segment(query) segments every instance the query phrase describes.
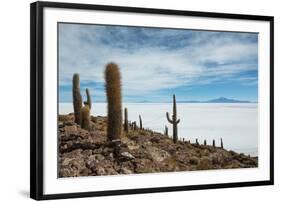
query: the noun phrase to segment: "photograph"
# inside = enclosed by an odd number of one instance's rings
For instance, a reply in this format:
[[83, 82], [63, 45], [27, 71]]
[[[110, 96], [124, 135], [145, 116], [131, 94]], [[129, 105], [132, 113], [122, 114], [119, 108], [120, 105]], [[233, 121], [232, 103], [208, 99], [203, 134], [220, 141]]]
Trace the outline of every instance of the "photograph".
[[90, 4], [51, 2], [35, 2], [31, 4], [30, 31], [30, 123], [30, 188], [31, 198], [38, 200], [137, 194], [271, 185], [274, 185], [274, 16], [193, 10], [185, 10]]
[[128, 175], [173, 172], [219, 172], [228, 169], [259, 169], [259, 33], [253, 32], [223, 31], [180, 28], [77, 23], [67, 22], [57, 22], [57, 29], [57, 147], [57, 178], [117, 175]]

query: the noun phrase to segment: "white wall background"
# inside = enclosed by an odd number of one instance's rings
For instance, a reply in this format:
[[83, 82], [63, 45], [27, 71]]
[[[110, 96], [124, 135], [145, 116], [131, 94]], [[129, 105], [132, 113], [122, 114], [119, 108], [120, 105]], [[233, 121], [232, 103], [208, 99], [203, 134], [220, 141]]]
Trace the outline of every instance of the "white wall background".
[[[8, 0], [0, 2], [0, 101], [0, 201], [25, 201], [30, 200], [29, 197], [29, 6], [30, 0], [17, 0], [9, 1]], [[99, 201], [103, 202], [112, 201], [119, 202], [134, 201], [172, 201], [176, 200], [181, 201], [226, 201], [230, 202], [235, 201], [275, 201], [281, 194], [280, 177], [281, 163], [280, 155], [281, 151], [280, 139], [281, 125], [278, 120], [281, 120], [281, 103], [281, 93], [278, 86], [281, 86], [281, 73], [279, 67], [281, 64], [280, 56], [281, 50], [281, 20], [280, 5], [278, 5], [279, 0], [256, 0], [252, 1], [248, 0], [188, 0], [174, 0], [170, 1], [156, 0], [136, 0], [132, 1], [126, 0], [83, 0], [85, 1], [72, 0], [72, 2], [81, 3], [101, 4], [127, 6], [161, 8], [202, 11], [235, 13], [246, 14], [269, 15], [275, 16], [275, 128], [275, 186], [267, 186], [196, 191], [136, 195], [92, 198], [76, 199], [71, 199], [67, 201]]]

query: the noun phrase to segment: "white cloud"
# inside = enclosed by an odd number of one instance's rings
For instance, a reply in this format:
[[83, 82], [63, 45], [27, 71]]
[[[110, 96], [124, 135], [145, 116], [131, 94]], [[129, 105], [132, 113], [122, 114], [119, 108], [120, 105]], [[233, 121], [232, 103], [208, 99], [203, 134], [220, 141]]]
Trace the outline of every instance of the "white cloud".
[[[212, 32], [204, 32], [205, 34], [196, 32], [191, 36], [192, 40], [179, 34], [183, 34], [173, 30], [161, 30], [157, 32], [157, 37], [155, 37], [156, 32], [140, 30], [150, 43], [140, 45], [128, 30], [124, 28], [121, 32], [114, 34], [115, 38], [110, 38], [112, 33], [104, 28], [87, 28], [76, 25], [76, 26], [63, 26], [60, 33], [60, 85], [68, 85], [71, 81], [73, 73], [79, 73], [82, 82], [89, 82], [93, 81], [103, 84], [104, 80], [103, 70], [106, 64], [112, 61], [117, 63], [121, 68], [123, 88], [126, 95], [135, 95], [145, 93], [152, 93], [153, 91], [172, 88], [182, 86], [189, 86], [201, 84], [208, 84], [216, 81], [220, 79], [233, 79], [237, 75], [247, 71], [253, 71], [257, 70], [256, 62], [251, 63], [251, 60], [255, 60], [257, 56], [257, 43], [251, 43], [234, 36], [225, 34], [216, 37], [216, 33]], [[177, 36], [180, 40], [177, 47], [170, 48], [155, 45], [155, 41], [159, 40], [159, 44], [163, 39]], [[216, 64], [212, 68], [205, 64], [209, 62]], [[247, 82], [250, 80], [245, 79], [240, 82]], [[124, 40], [128, 37], [128, 45]], [[255, 83], [255, 78], [252, 78], [251, 82]]]

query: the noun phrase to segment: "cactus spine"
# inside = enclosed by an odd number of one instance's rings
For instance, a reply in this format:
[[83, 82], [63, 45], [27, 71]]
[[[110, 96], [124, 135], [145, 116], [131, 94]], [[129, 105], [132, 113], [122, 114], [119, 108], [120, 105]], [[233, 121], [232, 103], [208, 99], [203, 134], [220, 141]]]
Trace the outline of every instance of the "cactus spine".
[[220, 141], [221, 139], [221, 148], [223, 149], [224, 148], [223, 145], [223, 141], [221, 137]]
[[119, 68], [116, 63], [108, 63], [105, 70], [105, 74], [107, 101], [108, 124], [107, 131], [107, 138], [109, 141], [113, 141], [120, 140], [122, 131], [122, 107], [121, 98], [122, 100], [121, 93], [121, 77], [120, 73]]
[[170, 122], [172, 125], [173, 123], [173, 140], [175, 144], [178, 140], [178, 132], [177, 132], [178, 130], [177, 125], [180, 121], [180, 119], [177, 119], [177, 113], [176, 102], [176, 98], [174, 94], [173, 97], [173, 114], [171, 119], [168, 112], [166, 112], [166, 116], [169, 123]]
[[139, 116], [139, 122], [140, 126], [139, 124], [139, 129], [142, 130], [143, 129], [142, 126], [142, 119], [140, 114]]
[[75, 122], [76, 123], [80, 125], [81, 123], [81, 115], [82, 101], [82, 97], [80, 91], [80, 81], [79, 74], [74, 74], [72, 83], [73, 83], [72, 87], [73, 101], [74, 112]]
[[128, 115], [128, 113], [127, 108], [125, 108], [124, 111], [124, 131], [128, 133], [129, 131]]

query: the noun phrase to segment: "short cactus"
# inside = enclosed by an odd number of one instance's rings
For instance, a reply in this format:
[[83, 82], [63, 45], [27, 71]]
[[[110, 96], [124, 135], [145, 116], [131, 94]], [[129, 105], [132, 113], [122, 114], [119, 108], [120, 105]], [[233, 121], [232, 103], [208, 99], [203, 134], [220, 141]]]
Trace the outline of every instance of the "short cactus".
[[113, 141], [120, 140], [122, 131], [122, 105], [121, 98], [122, 100], [121, 89], [121, 77], [120, 73], [119, 68], [116, 63], [108, 63], [105, 70], [105, 74], [107, 101], [108, 124], [107, 131], [107, 138], [109, 141]]
[[167, 136], [168, 136], [168, 128], [169, 127], [165, 126], [164, 135]]
[[91, 130], [90, 112], [90, 108], [89, 105], [85, 104], [86, 105], [82, 107], [81, 110], [81, 128], [82, 128], [89, 131]]
[[79, 74], [74, 74], [73, 77], [72, 93], [73, 95], [73, 102], [75, 123], [79, 124], [80, 126], [81, 122], [81, 115], [82, 101], [82, 97], [80, 91], [80, 81]]
[[170, 122], [172, 125], [173, 123], [173, 140], [175, 144], [178, 140], [178, 130], [177, 126], [180, 121], [180, 119], [177, 119], [177, 113], [176, 102], [176, 98], [174, 94], [173, 97], [173, 114], [171, 119], [168, 112], [166, 112], [166, 116], [169, 123]]
[[221, 139], [221, 148], [223, 149], [224, 148], [223, 145], [223, 141], [221, 137], [220, 141]]
[[135, 121], [133, 122], [132, 123], [132, 128], [133, 130], [137, 130], [137, 128], [136, 121]]
[[124, 110], [124, 131], [128, 133], [129, 131], [128, 115], [128, 111], [126, 107]]
[[140, 114], [139, 117], [139, 129], [142, 130], [143, 129], [142, 126], [142, 119]]
[[80, 123], [81, 127], [82, 128], [87, 130], [91, 130], [91, 124], [90, 117], [91, 105], [92, 105], [90, 93], [89, 89], [86, 88], [87, 101], [84, 102], [84, 107], [81, 108], [81, 119], [80, 117], [81, 125]]
[[215, 140], [214, 139], [212, 144], [214, 148], [215, 146], [216, 148], [215, 141]]

